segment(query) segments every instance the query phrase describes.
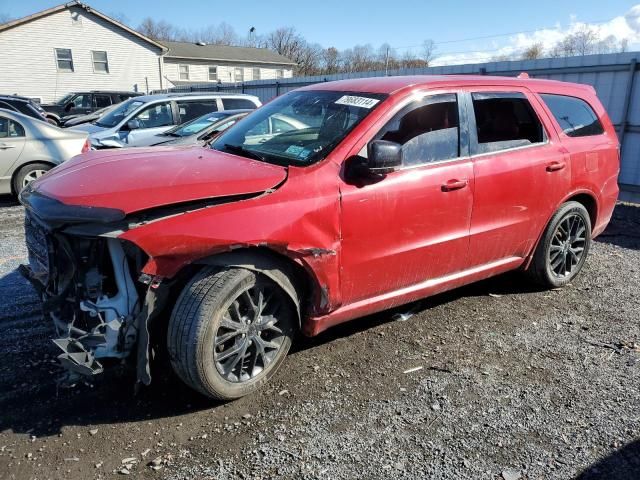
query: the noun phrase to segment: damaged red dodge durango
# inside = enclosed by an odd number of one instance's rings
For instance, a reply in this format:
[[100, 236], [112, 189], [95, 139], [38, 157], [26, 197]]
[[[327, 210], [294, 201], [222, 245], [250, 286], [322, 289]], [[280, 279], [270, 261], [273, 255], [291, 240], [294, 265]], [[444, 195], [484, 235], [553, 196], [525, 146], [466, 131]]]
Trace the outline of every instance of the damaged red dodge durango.
[[592, 240], [609, 222], [618, 193], [619, 147], [612, 125], [592, 87], [553, 81], [479, 76], [418, 76], [358, 79], [318, 84], [287, 93], [252, 113], [206, 147], [180, 147], [90, 152], [63, 164], [32, 184], [21, 194], [30, 264], [21, 270], [41, 294], [44, 314], [56, 325], [60, 361], [72, 375], [95, 375], [117, 360], [127, 359], [137, 367], [138, 383], [147, 384], [151, 381], [149, 362], [152, 351], [166, 344], [173, 368], [187, 385], [213, 398], [230, 399], [246, 395], [268, 381], [283, 362], [297, 330], [313, 336], [333, 325], [518, 268], [544, 286], [556, 288], [571, 282], [583, 266]]

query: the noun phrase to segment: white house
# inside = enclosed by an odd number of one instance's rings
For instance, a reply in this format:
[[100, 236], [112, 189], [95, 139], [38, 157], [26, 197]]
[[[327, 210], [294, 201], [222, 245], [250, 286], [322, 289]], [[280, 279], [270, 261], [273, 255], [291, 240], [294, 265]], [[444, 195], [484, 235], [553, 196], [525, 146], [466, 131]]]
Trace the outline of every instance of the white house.
[[136, 91], [144, 92], [181, 85], [204, 82], [223, 83], [292, 77], [294, 62], [267, 49], [222, 46], [176, 42], [157, 42], [77, 0], [0, 25], [0, 93], [22, 95], [50, 103], [73, 91], [101, 90]]
[[168, 50], [164, 55], [164, 67], [165, 79], [169, 81], [174, 85], [181, 85], [208, 82], [233, 83], [240, 83], [244, 81], [286, 78], [291, 78], [295, 63], [283, 56], [269, 49], [212, 45], [201, 43], [175, 42], [162, 41]]
[[84, 4], [75, 1], [0, 25], [0, 93], [17, 94], [39, 99], [44, 103], [52, 102], [70, 91], [85, 90], [102, 90], [147, 91], [164, 87], [162, 71], [162, 55], [167, 48]]

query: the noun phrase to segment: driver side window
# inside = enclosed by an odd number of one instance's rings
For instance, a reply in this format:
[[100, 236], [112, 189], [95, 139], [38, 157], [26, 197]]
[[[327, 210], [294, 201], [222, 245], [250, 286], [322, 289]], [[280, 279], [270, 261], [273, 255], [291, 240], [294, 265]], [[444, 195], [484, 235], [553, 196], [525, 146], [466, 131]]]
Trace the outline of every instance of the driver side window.
[[446, 160], [454, 159], [460, 156], [460, 130], [457, 94], [436, 94], [415, 102], [402, 109], [382, 130], [376, 138], [402, 144], [403, 166], [413, 166]]
[[139, 123], [141, 128], [153, 128], [165, 126], [169, 126], [174, 124], [172, 111], [170, 102], [155, 104], [142, 110], [135, 118]]

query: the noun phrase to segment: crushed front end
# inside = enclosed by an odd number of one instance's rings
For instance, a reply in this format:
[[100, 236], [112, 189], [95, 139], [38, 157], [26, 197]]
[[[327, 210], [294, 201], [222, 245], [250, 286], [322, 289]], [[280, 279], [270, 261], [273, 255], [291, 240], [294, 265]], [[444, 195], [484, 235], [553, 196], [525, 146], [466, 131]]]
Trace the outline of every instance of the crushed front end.
[[20, 196], [25, 208], [25, 234], [30, 264], [21, 266], [21, 272], [32, 284], [41, 296], [43, 313], [53, 321], [57, 334], [54, 344], [63, 352], [57, 357], [73, 378], [82, 375], [93, 375], [103, 372], [103, 359], [124, 359], [131, 356], [139, 342], [142, 328], [146, 347], [148, 340], [146, 325], [140, 325], [148, 319], [148, 309], [144, 302], [152, 279], [146, 279], [147, 284], [134, 280], [148, 258], [136, 245], [117, 239], [118, 225], [124, 220], [124, 213], [117, 210], [69, 206], [31, 191], [26, 191]]

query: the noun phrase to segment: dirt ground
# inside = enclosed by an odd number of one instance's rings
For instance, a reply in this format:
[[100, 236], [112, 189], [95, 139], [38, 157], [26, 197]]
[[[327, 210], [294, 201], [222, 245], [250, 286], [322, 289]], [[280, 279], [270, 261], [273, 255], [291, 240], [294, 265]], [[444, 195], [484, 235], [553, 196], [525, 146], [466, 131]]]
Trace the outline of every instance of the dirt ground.
[[[48, 338], [53, 328], [40, 318], [35, 294], [15, 269], [25, 258], [22, 230], [22, 209], [8, 199], [0, 199], [0, 479], [79, 479], [120, 477], [182, 479], [286, 478], [293, 479], [534, 479], [627, 480], [640, 478], [640, 206], [618, 205], [610, 228], [596, 241], [582, 274], [570, 287], [555, 291], [539, 291], [516, 274], [508, 274], [405, 307], [354, 321], [313, 339], [301, 339], [274, 381], [257, 394], [228, 404], [214, 403], [187, 389], [165, 366], [156, 366], [154, 383], [135, 397], [130, 376], [116, 371], [98, 378], [94, 384], [68, 389], [57, 388], [56, 352]], [[407, 319], [397, 314], [410, 311], [416, 313]]]

